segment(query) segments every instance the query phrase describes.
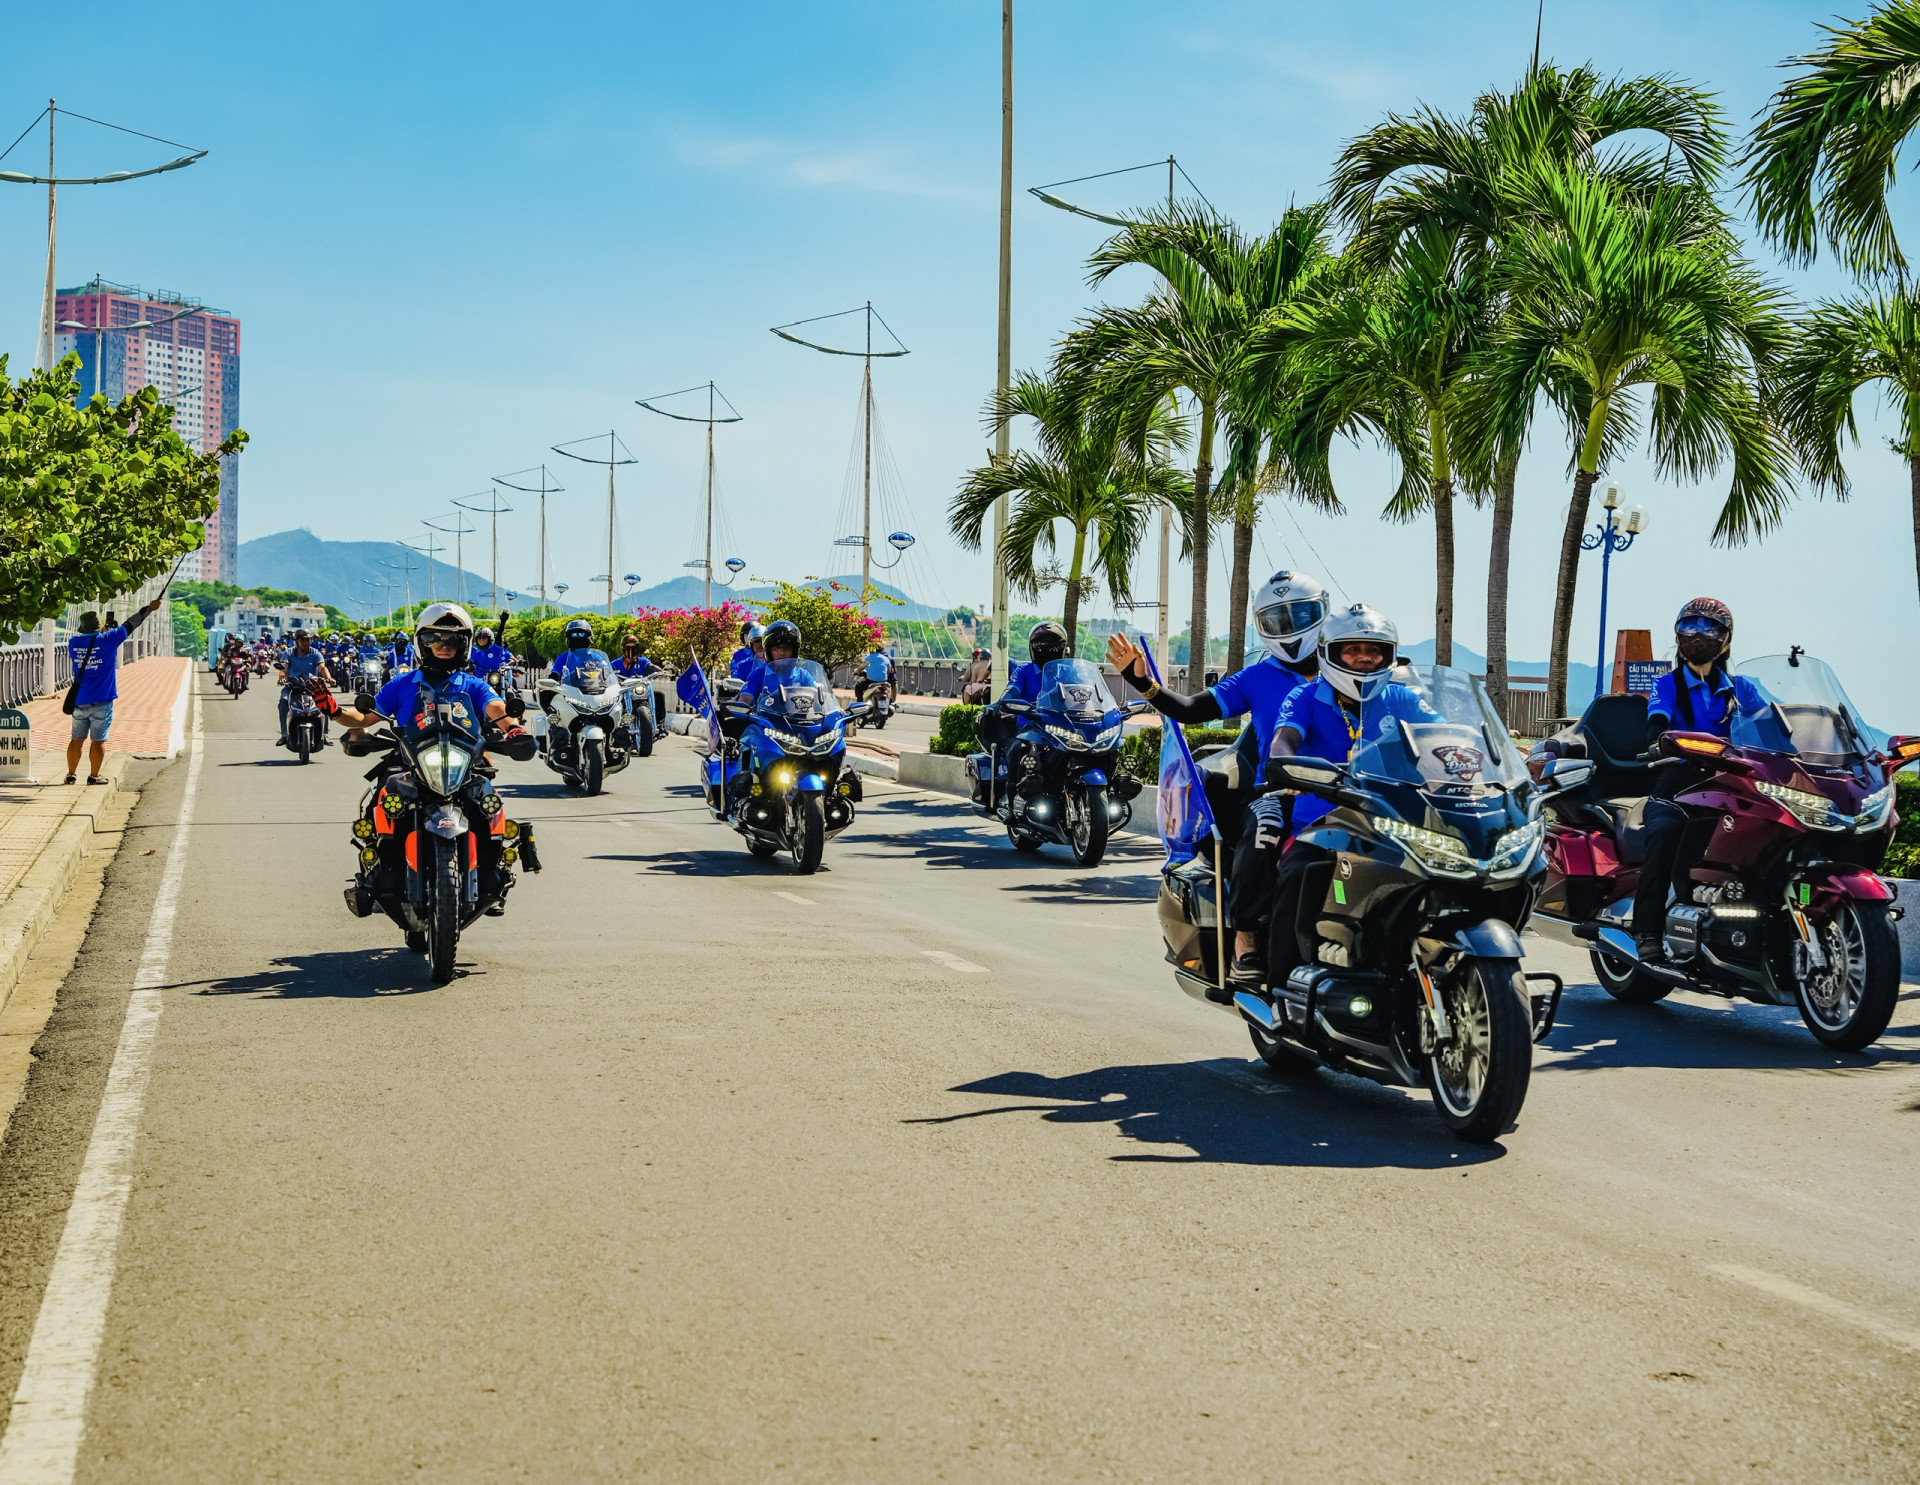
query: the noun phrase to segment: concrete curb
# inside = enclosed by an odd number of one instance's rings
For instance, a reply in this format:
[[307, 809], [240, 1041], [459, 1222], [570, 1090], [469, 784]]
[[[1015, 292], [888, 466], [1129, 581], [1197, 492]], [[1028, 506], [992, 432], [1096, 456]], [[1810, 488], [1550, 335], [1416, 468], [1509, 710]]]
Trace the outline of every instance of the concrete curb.
[[1905, 910], [1905, 917], [1896, 924], [1900, 939], [1903, 981], [1920, 981], [1920, 880], [1888, 878], [1888, 882], [1895, 889], [1897, 902]]
[[85, 789], [0, 907], [0, 1010], [6, 1007], [36, 947], [50, 926], [98, 831], [98, 821], [115, 799], [130, 755], [110, 753], [105, 763], [107, 785]]

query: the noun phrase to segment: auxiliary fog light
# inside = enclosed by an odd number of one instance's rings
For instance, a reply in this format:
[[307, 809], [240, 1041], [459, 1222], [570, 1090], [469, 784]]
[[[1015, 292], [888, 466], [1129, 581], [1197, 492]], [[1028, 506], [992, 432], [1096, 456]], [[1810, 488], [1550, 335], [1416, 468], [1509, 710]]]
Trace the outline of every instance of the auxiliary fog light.
[[1118, 819], [1127, 811], [1127, 804], [1116, 796], [1109, 796], [1107, 800], [1107, 812], [1110, 819]]
[[371, 847], [364, 847], [360, 853], [360, 861], [363, 868], [370, 871], [377, 867], [379, 863], [379, 854], [377, 850]]
[[1366, 1019], [1372, 1014], [1374, 1007], [1373, 1002], [1367, 997], [1362, 995], [1352, 997], [1349, 1003], [1348, 1008], [1349, 1014], [1356, 1019]]
[[1029, 805], [1028, 814], [1037, 819], [1046, 819], [1050, 814], [1050, 802], [1044, 799], [1034, 801]]
[[510, 846], [506, 846], [501, 849], [500, 858], [501, 863], [506, 866], [513, 866], [518, 859], [519, 854], [516, 848]]
[[767, 783], [775, 790], [784, 791], [791, 787], [793, 772], [791, 768], [785, 765], [779, 765], [769, 771], [767, 775]]
[[518, 822], [511, 820], [506, 820], [503, 824], [502, 834], [505, 839], [511, 840], [517, 838], [520, 833], [520, 827]]
[[352, 833], [356, 838], [363, 841], [369, 840], [375, 835], [375, 828], [372, 821], [363, 817], [353, 822]]

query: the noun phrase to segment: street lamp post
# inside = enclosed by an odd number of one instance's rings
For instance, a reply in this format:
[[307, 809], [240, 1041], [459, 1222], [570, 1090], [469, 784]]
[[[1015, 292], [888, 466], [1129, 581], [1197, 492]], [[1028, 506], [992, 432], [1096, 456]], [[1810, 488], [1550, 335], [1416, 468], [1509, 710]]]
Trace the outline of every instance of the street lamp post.
[[125, 326], [89, 326], [80, 322], [68, 320], [58, 322], [57, 329], [76, 332], [87, 331], [92, 333], [95, 343], [94, 370], [92, 394], [96, 396], [102, 392], [102, 373], [103, 337], [107, 334], [128, 334], [153, 328], [155, 321], [141, 320]]
[[[1002, 0], [1001, 111], [1001, 159], [997, 326], [997, 394], [1004, 399], [1009, 387], [1011, 359], [1010, 314], [1012, 268], [1013, 71], [1013, 0]], [[1002, 693], [1008, 684], [1010, 668], [1010, 642], [1009, 581], [1005, 564], [1005, 543], [1011, 498], [1003, 494], [994, 504], [993, 515], [991, 684], [994, 694]], [[1004, 464], [1010, 457], [1010, 436], [1007, 423], [1002, 420], [996, 434], [996, 463]]]
[[477, 528], [463, 523], [460, 517], [454, 516], [454, 526], [442, 526], [423, 519], [422, 524], [427, 525], [431, 531], [456, 535], [456, 587], [455, 602], [464, 606], [463, 576], [463, 535], [477, 530]]
[[1581, 539], [1583, 550], [1601, 550], [1602, 568], [1595, 697], [1605, 693], [1608, 673], [1606, 647], [1611, 555], [1626, 551], [1649, 524], [1644, 508], [1636, 505], [1628, 508], [1622, 520], [1616, 522], [1616, 514], [1620, 509], [1620, 488], [1617, 481], [1609, 481], [1603, 492], [1603, 520]]
[[[495, 484], [527, 493], [539, 494], [538, 538], [539, 572], [537, 584], [540, 600], [540, 617], [546, 617], [548, 558], [546, 512], [547, 495], [563, 492], [564, 487], [552, 482], [547, 466], [543, 465], [515, 472], [509, 475], [492, 477]], [[515, 484], [515, 480], [538, 473], [539, 484]]]
[[501, 502], [497, 490], [490, 490], [470, 496], [469, 500], [478, 501], [484, 494], [488, 501], [486, 506], [473, 505], [457, 500], [451, 502], [459, 509], [473, 513], [487, 513], [490, 517], [491, 553], [490, 578], [490, 608], [498, 610], [499, 605], [497, 515], [511, 511], [512, 507]]
[[[418, 570], [409, 557], [402, 563], [381, 562], [380, 565], [402, 573], [404, 605], [410, 619], [411, 615], [410, 576], [412, 571]], [[407, 547], [406, 543], [395, 543]]]

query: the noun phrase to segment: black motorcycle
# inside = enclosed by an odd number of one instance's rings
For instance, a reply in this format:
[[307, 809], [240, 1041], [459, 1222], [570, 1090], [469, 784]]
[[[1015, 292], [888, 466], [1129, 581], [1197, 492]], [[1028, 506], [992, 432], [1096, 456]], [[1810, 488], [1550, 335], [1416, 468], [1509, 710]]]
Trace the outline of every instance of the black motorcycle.
[[287, 736], [289, 745], [303, 765], [309, 762], [311, 755], [327, 745], [327, 719], [316, 703], [315, 689], [326, 684], [317, 677], [310, 680], [294, 680], [287, 684], [288, 715], [287, 720]]
[[[541, 870], [531, 825], [506, 819], [504, 803], [494, 787], [495, 770], [485, 754], [485, 723], [458, 692], [439, 696], [423, 679], [410, 717], [397, 719], [376, 733], [350, 732], [343, 746], [351, 756], [388, 752], [365, 776], [372, 782], [352, 831], [360, 868], [345, 892], [346, 906], [359, 918], [382, 910], [403, 930], [409, 949], [428, 954], [433, 980], [443, 985], [452, 979], [459, 933], [481, 913], [500, 914], [513, 883], [512, 866], [534, 873]], [[535, 749], [531, 735], [491, 743], [517, 762], [533, 758]], [[362, 695], [355, 700], [359, 711], [372, 710], [373, 697]]]
[[1544, 868], [1539, 810], [1543, 800], [1477, 678], [1448, 667], [1397, 669], [1394, 679], [1418, 694], [1432, 720], [1406, 720], [1363, 708], [1360, 746], [1349, 763], [1298, 757], [1268, 763], [1271, 786], [1329, 800], [1335, 808], [1299, 832], [1296, 843], [1328, 853], [1306, 871], [1297, 922], [1273, 925], [1275, 934], [1293, 933], [1313, 952], [1283, 983], [1237, 987], [1227, 982], [1212, 863], [1203, 854], [1165, 873], [1159, 909], [1168, 957], [1188, 994], [1241, 1015], [1263, 1060], [1280, 1069], [1322, 1064], [1392, 1085], [1429, 1087], [1442, 1122], [1465, 1140], [1489, 1142], [1511, 1127], [1528, 1092], [1532, 1045], [1550, 1030], [1562, 987], [1556, 975], [1523, 973], [1520, 937]]

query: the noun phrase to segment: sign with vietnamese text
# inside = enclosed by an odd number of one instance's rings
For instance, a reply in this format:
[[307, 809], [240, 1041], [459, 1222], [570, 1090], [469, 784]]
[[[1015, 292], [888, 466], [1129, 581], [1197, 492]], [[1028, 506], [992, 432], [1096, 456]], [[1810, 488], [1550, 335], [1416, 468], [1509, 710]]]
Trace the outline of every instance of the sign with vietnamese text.
[[1659, 677], [1671, 667], [1660, 661], [1648, 661], [1630, 660], [1625, 662], [1627, 691], [1631, 693], [1652, 693]]
[[17, 709], [0, 709], [0, 783], [25, 781], [29, 778], [30, 756], [31, 722], [25, 713]]

